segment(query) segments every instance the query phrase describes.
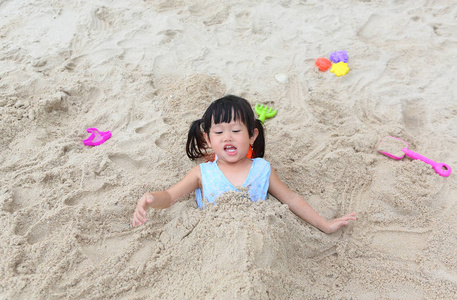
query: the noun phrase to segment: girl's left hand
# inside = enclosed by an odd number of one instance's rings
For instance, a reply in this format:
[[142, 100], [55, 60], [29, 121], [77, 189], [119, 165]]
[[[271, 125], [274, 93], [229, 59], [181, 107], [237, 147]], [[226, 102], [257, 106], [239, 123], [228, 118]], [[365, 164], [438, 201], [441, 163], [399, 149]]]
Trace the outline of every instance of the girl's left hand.
[[343, 216], [339, 218], [328, 221], [327, 228], [323, 231], [328, 234], [335, 232], [340, 229], [340, 228], [348, 225], [349, 223], [349, 221], [356, 220], [355, 214], [357, 214], [354, 211], [353, 213]]

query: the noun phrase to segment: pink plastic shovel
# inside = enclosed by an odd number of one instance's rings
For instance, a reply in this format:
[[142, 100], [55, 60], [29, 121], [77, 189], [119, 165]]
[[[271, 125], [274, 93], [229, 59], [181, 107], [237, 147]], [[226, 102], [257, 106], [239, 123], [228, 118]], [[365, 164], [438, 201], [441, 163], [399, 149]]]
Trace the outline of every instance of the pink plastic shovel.
[[89, 146], [96, 146], [100, 145], [110, 138], [112, 134], [111, 135], [111, 131], [106, 131], [104, 132], [100, 131], [96, 128], [88, 128], [86, 132], [91, 133], [90, 137], [84, 140], [83, 141], [84, 145]]
[[431, 160], [423, 156], [408, 149], [408, 144], [404, 141], [398, 138], [390, 136], [388, 136], [382, 139], [378, 147], [378, 151], [383, 154], [387, 156], [396, 160], [402, 159], [405, 155], [410, 158], [416, 160], [418, 159], [432, 166], [436, 173], [444, 177], [448, 177], [451, 172], [451, 167], [444, 163], [438, 163]]

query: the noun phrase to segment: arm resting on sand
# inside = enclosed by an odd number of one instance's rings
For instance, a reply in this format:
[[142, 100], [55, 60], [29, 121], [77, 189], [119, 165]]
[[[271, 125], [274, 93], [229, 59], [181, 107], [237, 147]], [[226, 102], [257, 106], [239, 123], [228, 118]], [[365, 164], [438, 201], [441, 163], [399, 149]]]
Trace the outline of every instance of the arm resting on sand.
[[164, 191], [158, 191], [144, 194], [137, 204], [133, 217], [132, 223], [134, 227], [137, 225], [143, 225], [147, 221], [146, 214], [147, 209], [152, 208], [168, 208], [180, 198], [188, 194], [196, 189], [200, 186], [201, 179], [200, 166], [195, 166], [181, 181]]
[[356, 220], [355, 213], [352, 213], [339, 218], [328, 221], [318, 213], [299, 195], [288, 188], [279, 178], [272, 167], [271, 171], [269, 192], [275, 197], [283, 203], [288, 205], [290, 210], [307, 222], [325, 233], [329, 234], [338, 230], [342, 227], [348, 225], [350, 220]]

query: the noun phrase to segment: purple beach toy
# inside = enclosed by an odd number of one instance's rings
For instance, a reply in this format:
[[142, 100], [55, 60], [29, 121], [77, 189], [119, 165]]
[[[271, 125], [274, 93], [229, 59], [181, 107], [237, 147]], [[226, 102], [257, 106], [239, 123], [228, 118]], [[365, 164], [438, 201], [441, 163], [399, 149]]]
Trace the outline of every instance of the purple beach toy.
[[348, 61], [348, 55], [346, 51], [345, 50], [341, 50], [341, 51], [332, 52], [330, 55], [330, 60], [335, 63], [342, 62], [347, 63]]
[[102, 144], [111, 137], [111, 132], [109, 131], [102, 132], [100, 131], [96, 128], [88, 128], [86, 132], [91, 133], [90, 137], [84, 140], [83, 141], [84, 145], [89, 146], [97, 146]]

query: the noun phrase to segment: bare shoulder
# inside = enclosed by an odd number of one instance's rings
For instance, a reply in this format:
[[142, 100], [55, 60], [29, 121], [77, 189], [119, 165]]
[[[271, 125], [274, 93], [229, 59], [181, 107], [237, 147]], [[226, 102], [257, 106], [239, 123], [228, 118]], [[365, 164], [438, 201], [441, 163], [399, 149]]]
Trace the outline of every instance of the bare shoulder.
[[271, 166], [270, 180], [270, 184], [277, 184], [278, 182], [282, 183], [282, 182], [279, 178], [274, 168], [272, 167]]
[[193, 186], [197, 186], [197, 187], [201, 186], [201, 182], [202, 180], [200, 166], [198, 165], [196, 165], [189, 171], [181, 181], [187, 183], [185, 184], [190, 184]]
[[281, 181], [273, 167], [271, 167], [271, 173], [269, 183], [269, 193], [270, 193], [279, 200], [284, 203], [290, 198], [294, 196], [295, 192], [288, 188], [286, 184], [285, 184]]
[[201, 179], [200, 166], [197, 165], [190, 170], [185, 176], [185, 177], [176, 184], [166, 190], [170, 194], [172, 202], [176, 201], [177, 199], [186, 195], [193, 191], [201, 186]]
[[196, 178], [200, 184], [202, 179], [201, 174], [201, 170], [200, 165], [196, 165], [190, 170], [186, 176], [191, 176], [189, 177]]

